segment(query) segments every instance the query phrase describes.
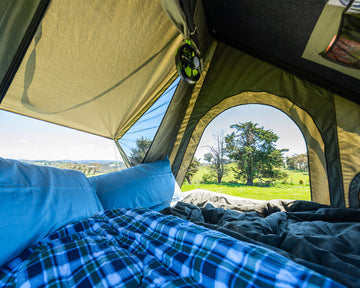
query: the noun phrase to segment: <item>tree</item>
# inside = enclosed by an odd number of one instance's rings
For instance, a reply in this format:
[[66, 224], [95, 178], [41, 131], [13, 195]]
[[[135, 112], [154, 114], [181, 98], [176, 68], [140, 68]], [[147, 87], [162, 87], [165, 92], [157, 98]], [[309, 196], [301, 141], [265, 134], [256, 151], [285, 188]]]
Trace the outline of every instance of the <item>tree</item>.
[[145, 137], [141, 137], [136, 140], [136, 147], [135, 147], [131, 149], [131, 153], [129, 157], [129, 161], [131, 166], [134, 166], [142, 163], [143, 159], [144, 159], [147, 152], [150, 147], [152, 140], [149, 139]]
[[224, 164], [226, 163], [225, 154], [225, 140], [223, 134], [218, 132], [215, 136], [214, 134], [215, 142], [215, 146], [208, 146], [209, 150], [210, 148], [210, 153], [206, 153], [204, 156], [204, 160], [208, 162], [209, 164], [210, 169], [216, 173], [217, 177], [217, 182], [221, 184], [222, 177], [224, 176], [225, 170]]
[[199, 169], [200, 165], [200, 161], [194, 157], [193, 158], [188, 169], [186, 173], [185, 178], [189, 184], [191, 184], [192, 178], [194, 175]]
[[91, 163], [88, 165], [88, 169], [87, 174], [90, 175], [90, 174], [95, 175], [97, 171], [99, 171], [101, 167], [102, 166], [98, 163]]
[[306, 154], [301, 154], [299, 155], [294, 155], [286, 159], [286, 163], [289, 169], [298, 170], [308, 171], [308, 158]]
[[245, 178], [247, 185], [253, 185], [254, 179], [258, 178], [262, 184], [262, 178], [270, 178], [272, 182], [276, 179], [284, 177], [284, 173], [279, 170], [283, 163], [282, 152], [287, 151], [287, 149], [280, 150], [275, 148], [275, 144], [279, 138], [272, 130], [266, 130], [262, 127], [258, 128], [257, 123], [249, 122], [231, 125], [230, 127], [236, 129], [235, 131], [225, 137], [226, 149], [228, 157], [236, 164], [235, 170], [238, 179]]

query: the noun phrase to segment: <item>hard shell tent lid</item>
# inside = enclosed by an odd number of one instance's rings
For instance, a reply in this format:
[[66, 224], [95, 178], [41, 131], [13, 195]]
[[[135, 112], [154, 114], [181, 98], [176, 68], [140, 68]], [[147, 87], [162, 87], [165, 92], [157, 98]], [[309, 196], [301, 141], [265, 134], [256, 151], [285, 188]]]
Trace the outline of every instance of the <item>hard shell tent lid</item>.
[[188, 18], [192, 13], [200, 48], [204, 62], [204, 70], [196, 85], [180, 83], [151, 147], [145, 161], [153, 161], [169, 155], [177, 181], [181, 183], [206, 125], [219, 113], [232, 106], [253, 103], [271, 105], [285, 112], [298, 124], [307, 142], [313, 200], [337, 206], [356, 206], [358, 192], [351, 190], [351, 182], [360, 169], [360, 108], [359, 68], [343, 64], [349, 60], [341, 56], [342, 64], [323, 56], [336, 34], [335, 45], [330, 47], [331, 57], [335, 55], [341, 39], [356, 42], [358, 28], [356, 20], [358, 1], [332, 0], [326, 2], [321, 0], [303, 1], [216, 0], [198, 1], [163, 1], [163, 8], [159, 0], [107, 1], [34, 0], [30, 1], [0, 1], [0, 95], [3, 99], [0, 108], [116, 140], [123, 135], [161, 94], [177, 76], [174, 63], [175, 52], [188, 34], [186, 28], [191, 26]]
[[[352, 28], [347, 27], [345, 21], [347, 17], [351, 15], [355, 18], [359, 18], [360, 10], [360, 1], [340, 0], [320, 1], [316, 0], [308, 1], [288, 0], [268, 1], [254, 0], [228, 1], [208, 0], [203, 2], [208, 26], [211, 35], [220, 41], [265, 60], [277, 66], [355, 102], [360, 103], [360, 21], [352, 19]], [[343, 62], [328, 58], [324, 58], [324, 53], [329, 47], [335, 36], [351, 37], [344, 35], [346, 29], [350, 31], [355, 41], [351, 41], [352, 49], [357, 49], [356, 55], [349, 55], [352, 59], [356, 58], [357, 65], [351, 66], [347, 65]]]

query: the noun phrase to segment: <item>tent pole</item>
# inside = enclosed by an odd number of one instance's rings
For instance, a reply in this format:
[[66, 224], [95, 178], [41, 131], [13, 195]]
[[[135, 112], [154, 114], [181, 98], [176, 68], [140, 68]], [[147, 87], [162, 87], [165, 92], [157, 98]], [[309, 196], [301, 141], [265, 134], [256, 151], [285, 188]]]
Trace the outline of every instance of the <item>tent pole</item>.
[[124, 151], [118, 141], [114, 139], [115, 144], [124, 162], [126, 166], [126, 167], [130, 167], [131, 166], [129, 161]]

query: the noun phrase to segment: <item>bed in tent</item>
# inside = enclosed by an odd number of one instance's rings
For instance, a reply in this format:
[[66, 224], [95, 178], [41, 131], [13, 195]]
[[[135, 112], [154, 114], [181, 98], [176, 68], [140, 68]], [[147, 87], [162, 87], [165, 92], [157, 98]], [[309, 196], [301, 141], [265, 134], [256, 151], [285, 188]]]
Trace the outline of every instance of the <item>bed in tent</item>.
[[[171, 86], [175, 90], [142, 163], [117, 172], [88, 178], [81, 172], [27, 164], [16, 160], [0, 158], [0, 287], [349, 287], [360, 287], [360, 199], [360, 2], [356, 0], [267, 1], [251, 0], [148, 0], [114, 1], [29, 0], [25, 1], [0, 1], [0, 109], [83, 131], [113, 140], [127, 165], [132, 166], [122, 140], [138, 121]], [[312, 201], [273, 200], [269, 202], [228, 197], [200, 190], [186, 196], [179, 190], [204, 130], [211, 120], [228, 108], [251, 103], [269, 105], [286, 113], [300, 128], [307, 145]]]

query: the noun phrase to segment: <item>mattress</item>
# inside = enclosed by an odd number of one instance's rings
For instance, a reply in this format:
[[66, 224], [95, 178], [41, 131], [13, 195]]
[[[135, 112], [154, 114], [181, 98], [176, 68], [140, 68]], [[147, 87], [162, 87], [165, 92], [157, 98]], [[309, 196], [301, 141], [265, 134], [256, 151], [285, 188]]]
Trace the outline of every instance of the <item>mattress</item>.
[[58, 230], [27, 249], [0, 269], [0, 287], [6, 287], [263, 287], [343, 287], [341, 284], [280, 254], [262, 246], [239, 240], [225, 234], [195, 224], [175, 216], [162, 214], [145, 208], [117, 209], [100, 212], [93, 217], [72, 223]]

